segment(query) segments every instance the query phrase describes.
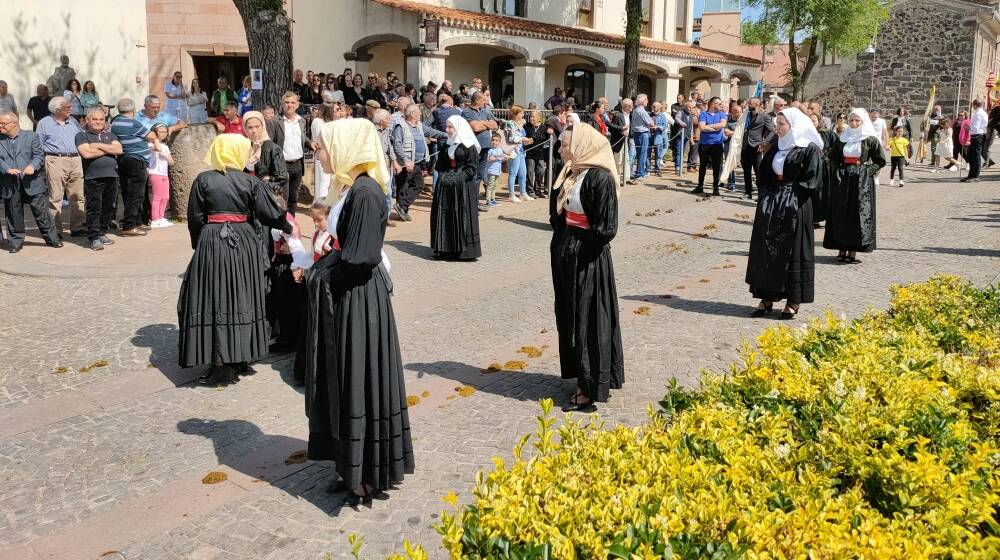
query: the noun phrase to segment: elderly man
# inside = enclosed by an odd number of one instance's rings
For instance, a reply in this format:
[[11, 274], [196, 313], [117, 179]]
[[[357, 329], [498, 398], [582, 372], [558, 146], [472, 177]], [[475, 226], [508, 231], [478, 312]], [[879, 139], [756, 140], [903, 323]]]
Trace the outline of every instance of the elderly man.
[[674, 157], [675, 174], [681, 175], [684, 165], [684, 153], [690, 139], [685, 133], [690, 123], [690, 115], [687, 110], [686, 97], [680, 93], [676, 98], [676, 102], [670, 106], [670, 112], [674, 122], [670, 130], [671, 146]]
[[170, 135], [182, 130], [188, 126], [187, 122], [179, 119], [173, 114], [165, 111], [161, 111], [161, 105], [159, 97], [155, 95], [149, 95], [145, 97], [143, 110], [133, 116], [145, 127], [151, 130], [157, 124], [162, 124], [168, 127], [168, 131]]
[[635, 106], [630, 123], [631, 133], [637, 152], [637, 159], [635, 179], [640, 181], [646, 177], [648, 168], [650, 137], [651, 132], [657, 128], [655, 122], [646, 109], [649, 97], [645, 94], [639, 94], [636, 99]]
[[105, 112], [102, 107], [92, 107], [87, 112], [85, 129], [77, 134], [76, 143], [84, 162], [84, 176], [87, 204], [87, 234], [91, 249], [97, 251], [115, 242], [106, 235], [114, 216], [118, 190], [118, 177], [116, 157], [123, 155], [123, 147], [116, 136], [107, 129]]
[[58, 248], [64, 246], [53, 226], [47, 211], [46, 187], [43, 166], [44, 153], [36, 132], [21, 130], [15, 113], [3, 110], [0, 114], [0, 196], [4, 201], [8, 235], [8, 249], [11, 254], [21, 250], [25, 237], [25, 229], [23, 204], [28, 204], [41, 234], [48, 245]]
[[84, 235], [84, 194], [83, 171], [76, 144], [76, 136], [81, 131], [78, 121], [70, 117], [70, 104], [63, 96], [51, 98], [48, 108], [51, 114], [38, 122], [37, 131], [45, 157], [44, 165], [49, 197], [49, 210], [55, 232], [61, 237], [63, 223], [62, 204], [64, 197], [68, 200], [68, 208], [71, 234], [75, 236]]
[[60, 65], [55, 68], [53, 73], [47, 81], [47, 86], [49, 91], [58, 95], [65, 90], [68, 82], [76, 77], [75, 70], [69, 66], [69, 57], [64, 54], [60, 56]]
[[135, 117], [136, 106], [130, 98], [123, 98], [116, 104], [119, 114], [112, 122], [110, 130], [120, 141], [123, 151], [118, 163], [118, 173], [124, 205], [124, 214], [121, 224], [121, 236], [139, 236], [146, 235], [146, 227], [148, 220], [145, 202], [150, 198], [146, 195], [148, 176], [148, 165], [151, 154], [148, 142], [153, 142], [159, 151], [159, 142], [155, 134], [140, 120]]
[[304, 90], [308, 87], [306, 83], [303, 82], [303, 71], [300, 69], [294, 69], [293, 74], [292, 91], [297, 94], [300, 98], [304, 95]]
[[428, 126], [433, 126], [434, 122], [433, 113], [436, 107], [436, 97], [434, 93], [428, 91], [422, 94], [422, 102], [420, 106], [421, 114], [421, 121]]
[[612, 145], [612, 149], [616, 154], [623, 149], [625, 158], [623, 169], [625, 184], [635, 184], [631, 179], [631, 164], [635, 157], [635, 148], [630, 136], [631, 124], [634, 106], [632, 100], [624, 97], [620, 102], [618, 110], [613, 111], [612, 122], [609, 128], [609, 139]]
[[775, 96], [773, 100], [772, 107], [772, 111], [767, 114], [773, 122], [775, 120], [777, 115], [787, 106], [787, 102], [783, 98]]
[[48, 104], [51, 99], [47, 86], [43, 84], [39, 84], [36, 88], [36, 96], [30, 98], [27, 107], [27, 115], [33, 124], [33, 130], [37, 130], [38, 122], [51, 114], [48, 108]]
[[429, 158], [431, 151], [425, 138], [429, 137], [438, 139], [447, 138], [447, 134], [425, 125], [421, 122], [421, 111], [419, 106], [410, 104], [404, 110], [404, 121], [393, 125], [391, 136], [392, 149], [395, 160], [394, 166], [395, 170], [396, 203], [394, 207], [400, 219], [411, 222], [412, 218], [408, 213], [409, 208], [423, 188], [423, 178], [425, 165]]
[[[395, 166], [395, 155], [392, 146], [391, 138], [392, 120], [390, 112], [385, 109], [379, 109], [374, 112], [371, 120], [375, 125], [380, 138], [381, 146], [387, 169], [390, 177], [393, 177], [393, 170]], [[386, 196], [387, 211], [391, 212], [393, 204], [393, 199], [395, 195], [395, 186], [394, 181], [390, 181], [390, 189]], [[395, 227], [395, 223], [389, 220], [386, 225], [390, 227]]]
[[6, 81], [0, 79], [0, 112], [8, 112], [18, 114], [16, 103], [13, 96], [8, 91], [8, 85]]
[[463, 109], [461, 115], [469, 124], [475, 134], [480, 147], [479, 162], [479, 174], [484, 187], [488, 181], [486, 161], [491, 144], [492, 131], [497, 130], [498, 124], [489, 108], [485, 107], [485, 97], [481, 92], [477, 92], [472, 97], [470, 106]]
[[217, 81], [217, 88], [213, 93], [210, 102], [210, 108], [213, 116], [221, 115], [226, 105], [230, 101], [237, 101], [236, 93], [229, 87], [227, 79], [223, 77], [219, 77]]

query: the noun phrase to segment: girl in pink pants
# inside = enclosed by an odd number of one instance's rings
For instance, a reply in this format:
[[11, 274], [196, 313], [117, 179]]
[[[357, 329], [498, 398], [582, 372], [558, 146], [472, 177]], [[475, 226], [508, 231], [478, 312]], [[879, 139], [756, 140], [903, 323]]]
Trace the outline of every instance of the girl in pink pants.
[[174, 163], [168, 146], [164, 143], [168, 136], [168, 128], [162, 124], [156, 124], [153, 129], [157, 136], [160, 147], [158, 151], [154, 144], [150, 143], [151, 155], [148, 172], [151, 189], [151, 228], [161, 228], [170, 226], [173, 224], [163, 216], [169, 200], [169, 189], [168, 166]]

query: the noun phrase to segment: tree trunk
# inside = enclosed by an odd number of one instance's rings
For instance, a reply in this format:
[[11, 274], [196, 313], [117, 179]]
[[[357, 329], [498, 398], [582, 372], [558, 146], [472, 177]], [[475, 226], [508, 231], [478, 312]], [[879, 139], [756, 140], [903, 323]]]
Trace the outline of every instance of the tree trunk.
[[817, 47], [818, 40], [814, 37], [809, 42], [809, 48], [805, 63], [800, 75], [798, 91], [796, 98], [801, 101], [804, 96], [805, 88], [817, 63], [819, 58], [819, 50]]
[[212, 124], [193, 124], [175, 134], [170, 143], [170, 148], [175, 164], [168, 167], [168, 171], [170, 183], [170, 197], [169, 201], [172, 218], [179, 221], [185, 221], [187, 217], [187, 208], [191, 187], [196, 176], [202, 172], [211, 168], [202, 161], [217, 133], [217, 128]]
[[642, 22], [642, 0], [626, 0], [625, 52], [623, 74], [623, 87], [624, 97], [633, 98], [637, 95], [638, 79], [638, 60]]
[[279, 108], [281, 96], [291, 88], [292, 63], [291, 58], [291, 37], [290, 22], [282, 7], [282, 0], [233, 0], [243, 21], [250, 52], [250, 67], [263, 69], [263, 90], [253, 92], [253, 105], [261, 109], [268, 102]]
[[789, 33], [788, 43], [789, 51], [789, 69], [790, 83], [793, 89], [793, 99], [798, 99], [801, 92], [800, 76], [798, 64], [798, 53], [793, 31]]

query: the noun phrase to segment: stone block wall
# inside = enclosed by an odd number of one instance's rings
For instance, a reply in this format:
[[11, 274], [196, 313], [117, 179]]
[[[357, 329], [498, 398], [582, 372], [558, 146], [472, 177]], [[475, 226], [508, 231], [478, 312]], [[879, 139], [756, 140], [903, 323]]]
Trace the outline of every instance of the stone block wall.
[[[948, 115], [953, 114], [956, 100], [964, 108], [977, 93], [981, 98], [983, 88], [977, 84], [974, 92], [971, 83], [975, 70], [978, 27], [975, 14], [980, 9], [965, 2], [948, 3], [920, 0], [899, 0], [894, 5], [889, 20], [881, 29], [877, 39], [877, 51], [875, 56], [865, 53], [857, 54], [857, 68], [846, 76], [841, 84], [835, 85], [808, 97], [820, 99], [828, 112], [846, 111], [853, 106], [876, 107], [886, 115], [893, 113], [901, 105], [907, 106], [912, 114], [922, 114], [926, 106], [931, 82], [937, 82], [937, 101]], [[994, 60], [983, 57], [983, 64], [994, 65]], [[874, 93], [872, 87], [872, 63], [875, 67]]]

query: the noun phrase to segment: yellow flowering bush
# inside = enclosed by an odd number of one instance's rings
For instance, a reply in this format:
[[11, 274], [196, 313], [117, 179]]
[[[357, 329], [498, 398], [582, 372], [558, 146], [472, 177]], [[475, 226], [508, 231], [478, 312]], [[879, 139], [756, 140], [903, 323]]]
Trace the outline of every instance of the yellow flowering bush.
[[472, 503], [459, 509], [454, 493], [444, 499], [453, 505], [437, 527], [452, 558], [526, 559], [531, 558], [892, 559], [901, 558], [1000, 559], [1000, 290], [979, 290], [959, 278], [941, 275], [921, 284], [893, 287], [891, 309], [849, 322], [827, 315], [803, 329], [769, 328], [726, 373], [706, 373], [701, 389], [691, 392], [673, 384], [643, 427], [604, 426], [595, 418], [585, 422], [569, 419], [557, 426], [550, 401], [544, 401], [537, 431], [517, 444], [511, 465], [496, 457], [494, 470], [479, 475]]

